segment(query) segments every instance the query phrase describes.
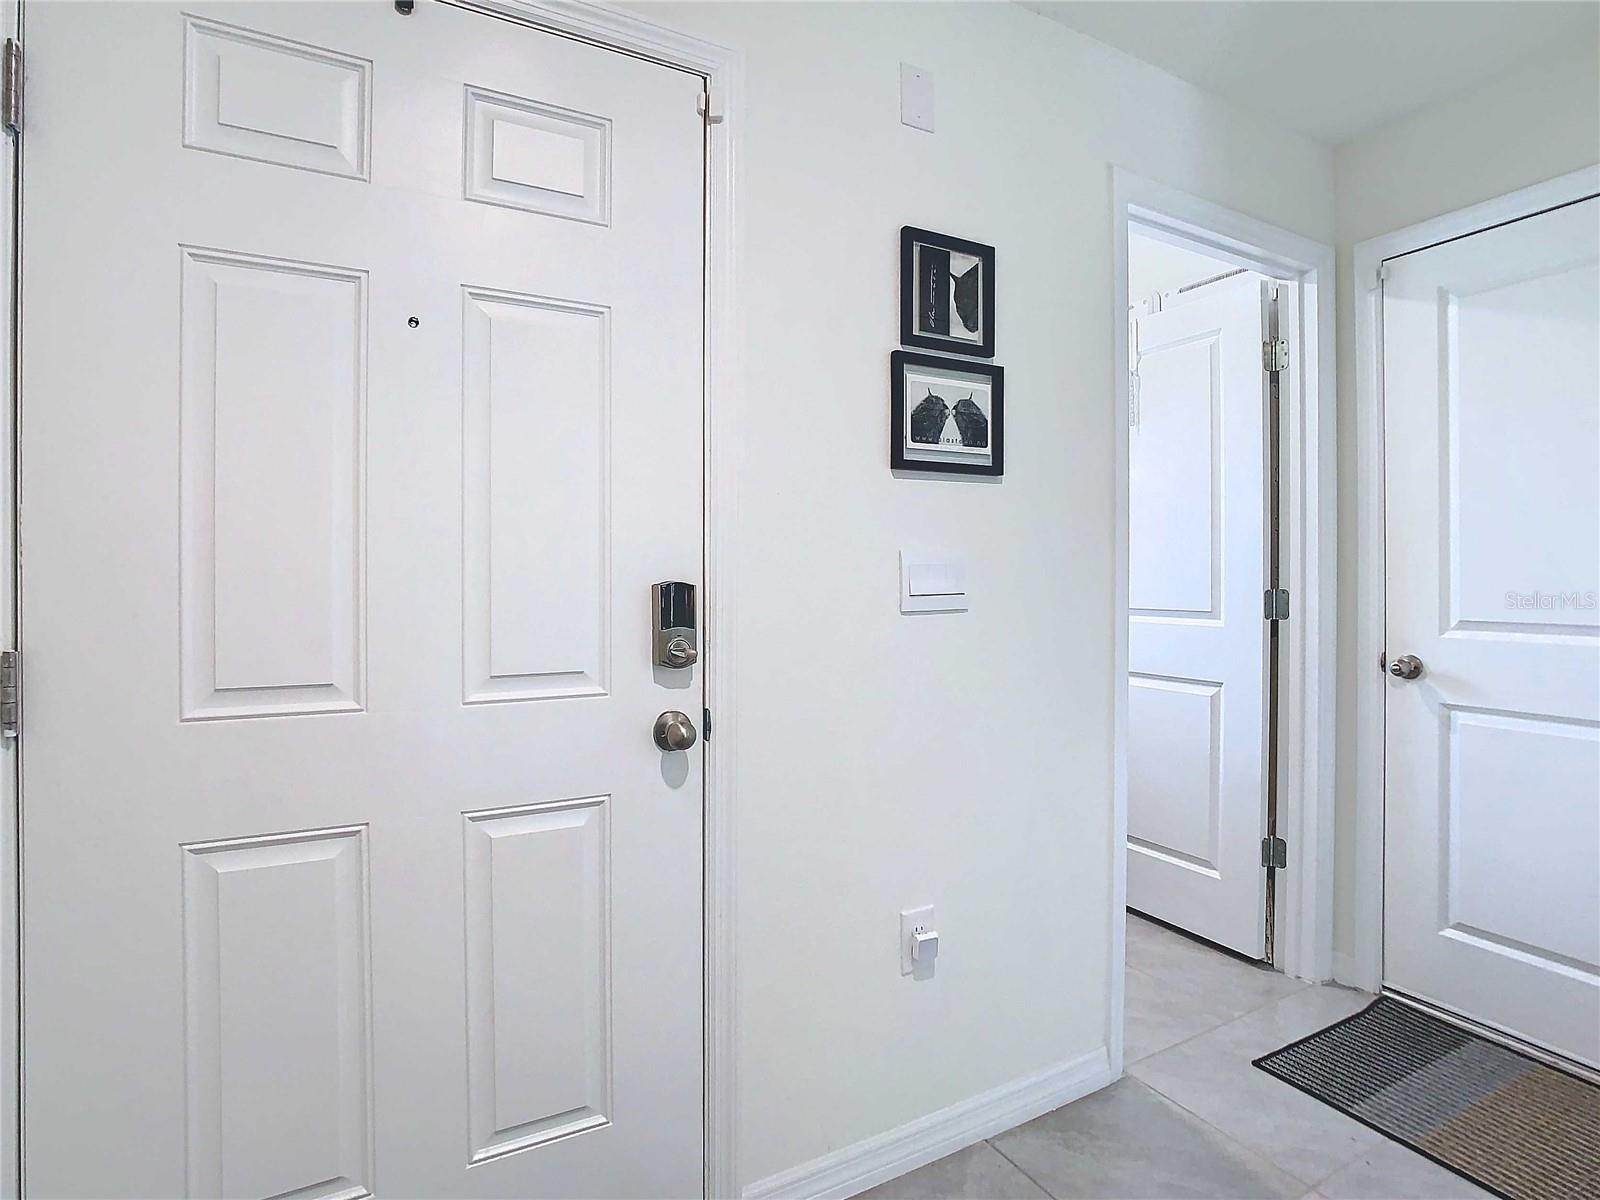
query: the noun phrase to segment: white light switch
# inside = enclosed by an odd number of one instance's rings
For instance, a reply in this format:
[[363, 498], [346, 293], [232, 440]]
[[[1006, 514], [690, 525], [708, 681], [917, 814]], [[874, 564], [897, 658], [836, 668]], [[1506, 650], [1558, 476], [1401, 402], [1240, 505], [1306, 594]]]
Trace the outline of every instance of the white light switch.
[[902, 62], [900, 66], [901, 105], [901, 120], [904, 125], [930, 132], [934, 131], [934, 93], [933, 82], [929, 73], [920, 68]]
[[955, 558], [910, 555], [902, 550], [900, 558], [901, 572], [901, 613], [967, 611], [969, 606], [965, 563]]

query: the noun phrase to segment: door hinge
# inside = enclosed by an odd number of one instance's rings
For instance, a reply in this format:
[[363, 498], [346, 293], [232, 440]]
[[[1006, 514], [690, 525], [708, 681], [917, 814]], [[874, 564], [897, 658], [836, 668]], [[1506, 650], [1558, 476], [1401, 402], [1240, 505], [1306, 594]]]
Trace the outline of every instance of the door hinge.
[[7, 133], [15, 135], [20, 133], [22, 125], [23, 79], [22, 48], [15, 39], [7, 38], [4, 43], [3, 58], [0, 62], [0, 121]]
[[1263, 355], [1263, 369], [1271, 374], [1286, 370], [1289, 364], [1288, 344], [1286, 339], [1279, 338], [1266, 340], [1262, 343]]
[[1262, 866], [1269, 869], [1284, 870], [1287, 865], [1287, 845], [1285, 839], [1269, 836], [1262, 839], [1261, 848]]
[[697, 103], [697, 111], [707, 125], [714, 125], [722, 123], [724, 115], [720, 108], [713, 105], [713, 97], [709, 91], [700, 93]]
[[21, 707], [20, 652], [14, 649], [0, 651], [0, 738], [15, 739], [19, 736]]
[[1281, 588], [1273, 589], [1269, 588], [1264, 591], [1264, 619], [1268, 621], [1283, 621], [1288, 619], [1290, 614], [1289, 590]]
[[709, 707], [703, 707], [702, 732], [702, 738], [704, 742], [709, 743], [712, 735], [712, 715]]

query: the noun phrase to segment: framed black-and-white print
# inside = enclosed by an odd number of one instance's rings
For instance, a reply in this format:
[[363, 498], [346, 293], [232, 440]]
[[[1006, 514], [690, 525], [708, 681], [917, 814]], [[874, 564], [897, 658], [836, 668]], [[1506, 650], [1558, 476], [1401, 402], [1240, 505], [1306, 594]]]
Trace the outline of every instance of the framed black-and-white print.
[[997, 476], [1003, 474], [1004, 420], [1002, 367], [904, 351], [891, 353], [891, 465], [893, 469]]
[[901, 344], [980, 358], [992, 358], [995, 353], [995, 252], [993, 247], [907, 226], [901, 230]]

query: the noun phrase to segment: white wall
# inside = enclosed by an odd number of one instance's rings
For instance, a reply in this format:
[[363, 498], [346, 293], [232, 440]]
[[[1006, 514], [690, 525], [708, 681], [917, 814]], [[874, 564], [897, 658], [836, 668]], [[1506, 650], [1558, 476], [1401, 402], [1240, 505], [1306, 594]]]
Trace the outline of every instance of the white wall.
[[[744, 51], [738, 246], [743, 313], [737, 641], [740, 776], [736, 793], [742, 1182], [748, 1184], [1102, 1046], [1106, 1042], [1110, 840], [1112, 469], [1111, 162], [1326, 241], [1333, 233], [1331, 153], [1012, 4], [640, 4], [646, 17]], [[997, 246], [998, 362], [1007, 369], [1006, 477], [986, 483], [894, 478], [887, 467], [888, 357], [898, 338], [898, 229], [909, 223]], [[896, 551], [922, 545], [945, 546], [968, 557], [974, 605], [969, 615], [899, 616]], [[898, 974], [898, 911], [933, 902], [944, 939], [935, 979], [919, 983]], [[931, 70], [937, 89], [937, 133], [906, 129], [897, 120], [900, 61]]]
[[1152, 237], [1130, 234], [1128, 248], [1128, 294], [1131, 304], [1147, 299], [1153, 295], [1177, 289], [1236, 269], [1234, 264]]
[[1454, 100], [1436, 105], [1340, 146], [1336, 152], [1339, 421], [1338, 474], [1340, 479], [1339, 624], [1338, 784], [1334, 938], [1336, 963], [1353, 952], [1354, 895], [1357, 887], [1354, 856], [1355, 701], [1358, 673], [1377, 668], [1356, 659], [1357, 598], [1363, 571], [1381, 570], [1381, 563], [1360, 563], [1357, 554], [1357, 440], [1352, 252], [1355, 243], [1600, 162], [1600, 51], [1588, 45], [1569, 55], [1553, 57]]

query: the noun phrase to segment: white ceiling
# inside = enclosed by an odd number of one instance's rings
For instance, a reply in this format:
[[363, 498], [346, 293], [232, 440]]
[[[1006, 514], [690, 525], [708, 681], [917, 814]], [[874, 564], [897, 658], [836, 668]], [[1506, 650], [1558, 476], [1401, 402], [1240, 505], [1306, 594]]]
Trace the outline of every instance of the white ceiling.
[[1157, 66], [1201, 88], [1273, 117], [1322, 142], [1336, 144], [1536, 60], [1542, 54], [1600, 42], [1600, 3], [1585, 0], [1107, 0], [1022, 0], [1023, 6]]

